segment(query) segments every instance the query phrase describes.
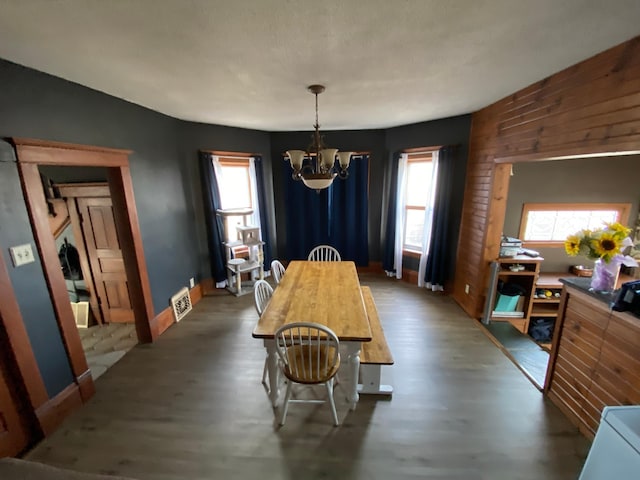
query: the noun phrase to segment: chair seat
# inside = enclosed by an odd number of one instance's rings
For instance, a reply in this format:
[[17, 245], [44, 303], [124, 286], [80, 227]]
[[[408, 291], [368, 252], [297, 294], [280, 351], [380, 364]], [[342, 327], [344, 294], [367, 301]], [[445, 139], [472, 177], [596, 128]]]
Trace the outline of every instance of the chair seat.
[[286, 377], [294, 382], [304, 384], [316, 384], [325, 382], [332, 378], [338, 371], [340, 364], [339, 356], [335, 365], [331, 365], [335, 350], [333, 347], [328, 348], [315, 345], [294, 345], [287, 348], [287, 354], [291, 360], [289, 365], [286, 365], [283, 370]]

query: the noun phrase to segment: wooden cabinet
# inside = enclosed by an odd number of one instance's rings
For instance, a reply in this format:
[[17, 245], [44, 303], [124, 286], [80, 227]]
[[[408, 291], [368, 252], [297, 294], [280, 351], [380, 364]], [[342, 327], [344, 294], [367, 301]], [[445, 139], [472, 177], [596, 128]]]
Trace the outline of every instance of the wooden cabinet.
[[[537, 277], [534, 289], [529, 321], [529, 326], [535, 325], [536, 321], [541, 321], [545, 323], [551, 322], [551, 332], [558, 314], [562, 289], [562, 285], [560, 278], [571, 276], [571, 274], [559, 272], [557, 273], [546, 273], [540, 272]], [[551, 345], [551, 339], [548, 341], [535, 340], [544, 348], [550, 351]]]
[[587, 437], [591, 438], [595, 435], [604, 406], [640, 404], [640, 360], [637, 355], [640, 350], [640, 319], [628, 313], [610, 311], [608, 300], [596, 298], [575, 288], [565, 287], [560, 306], [545, 387], [545, 391], [551, 399]]
[[[539, 257], [517, 256], [509, 258], [501, 258], [492, 263], [492, 272], [489, 291], [485, 308], [485, 321], [508, 321], [522, 332], [527, 334], [534, 295], [535, 287], [543, 258]], [[507, 283], [514, 284], [521, 288], [522, 292], [514, 311], [506, 311], [496, 310], [500, 296], [499, 285]]]

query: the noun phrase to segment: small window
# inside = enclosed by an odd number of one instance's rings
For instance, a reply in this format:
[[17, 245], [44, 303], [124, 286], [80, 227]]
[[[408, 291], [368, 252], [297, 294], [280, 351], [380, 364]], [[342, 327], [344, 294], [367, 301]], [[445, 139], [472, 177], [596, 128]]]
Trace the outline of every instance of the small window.
[[631, 204], [580, 203], [582, 204], [524, 204], [519, 236], [526, 246], [553, 247], [563, 247], [566, 237], [583, 229], [593, 229], [602, 227], [603, 223], [619, 222], [625, 224], [628, 220]]
[[431, 179], [433, 172], [433, 163], [431, 153], [425, 153], [410, 155], [407, 162], [405, 218], [405, 225], [403, 247], [404, 251], [420, 253], [422, 249], [425, 214], [426, 209], [433, 209], [429, 199]]
[[[221, 156], [219, 159], [220, 166], [218, 184], [221, 206], [224, 209], [236, 209], [255, 208], [251, 192], [251, 179], [249, 171], [250, 167], [250, 158], [237, 158], [229, 159]], [[226, 219], [225, 230], [227, 237], [226, 242], [235, 240], [236, 225], [243, 223], [243, 216], [228, 216]]]

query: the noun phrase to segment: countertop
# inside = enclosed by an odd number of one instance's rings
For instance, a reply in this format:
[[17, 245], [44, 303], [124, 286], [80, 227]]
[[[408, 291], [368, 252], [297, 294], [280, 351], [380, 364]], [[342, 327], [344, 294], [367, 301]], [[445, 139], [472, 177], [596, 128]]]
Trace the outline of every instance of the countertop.
[[[572, 278], [561, 278], [560, 282], [567, 286], [575, 288], [581, 292], [602, 302], [610, 309], [617, 300], [619, 289], [614, 290], [613, 292], [608, 294], [598, 293], [590, 290], [591, 278], [585, 277], [574, 277]], [[640, 315], [628, 311], [626, 312], [618, 312], [630, 315], [635, 318], [640, 318]], [[617, 284], [620, 285], [629, 279], [625, 278]]]

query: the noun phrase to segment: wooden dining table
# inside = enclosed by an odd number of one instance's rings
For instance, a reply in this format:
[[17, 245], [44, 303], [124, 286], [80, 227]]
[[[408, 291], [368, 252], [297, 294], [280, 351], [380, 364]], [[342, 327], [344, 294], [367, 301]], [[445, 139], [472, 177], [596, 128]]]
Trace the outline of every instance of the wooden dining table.
[[275, 333], [282, 325], [295, 322], [315, 322], [329, 327], [337, 336], [341, 344], [345, 345], [346, 355], [341, 368], [348, 369], [348, 380], [346, 385], [347, 397], [351, 409], [355, 409], [359, 398], [357, 389], [360, 360], [361, 342], [371, 342], [372, 335], [355, 265], [352, 261], [332, 262], [292, 261], [288, 266], [282, 280], [275, 290], [268, 305], [255, 326], [252, 336], [263, 340], [268, 355], [269, 387], [269, 394], [272, 405], [276, 408], [279, 397], [279, 369], [274, 337]]

